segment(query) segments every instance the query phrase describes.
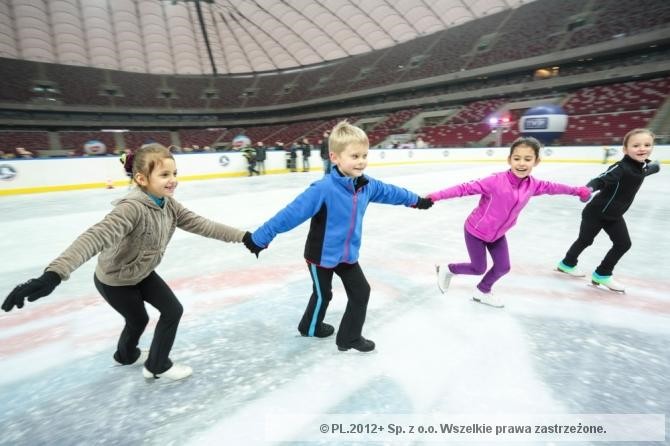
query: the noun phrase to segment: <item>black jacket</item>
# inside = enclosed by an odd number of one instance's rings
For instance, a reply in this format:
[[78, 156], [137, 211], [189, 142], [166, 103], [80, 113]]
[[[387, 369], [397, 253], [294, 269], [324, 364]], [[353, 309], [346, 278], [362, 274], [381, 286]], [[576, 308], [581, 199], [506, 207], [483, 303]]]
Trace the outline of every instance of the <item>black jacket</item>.
[[599, 214], [607, 219], [615, 219], [620, 217], [627, 211], [646, 176], [656, 172], [647, 170], [648, 159], [643, 163], [638, 162], [626, 155], [621, 160], [611, 166], [602, 174], [588, 182], [586, 186], [591, 187], [594, 191], [600, 191], [586, 206], [584, 211], [592, 215]]

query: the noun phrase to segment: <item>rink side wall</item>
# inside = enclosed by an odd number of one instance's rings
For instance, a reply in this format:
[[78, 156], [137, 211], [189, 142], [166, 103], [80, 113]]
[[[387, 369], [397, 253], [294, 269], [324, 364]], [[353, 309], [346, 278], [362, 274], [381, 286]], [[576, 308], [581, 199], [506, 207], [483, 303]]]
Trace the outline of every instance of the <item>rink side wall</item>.
[[[118, 157], [114, 156], [73, 158], [0, 160], [0, 196], [96, 188], [127, 185], [128, 181]], [[369, 166], [381, 166], [423, 164], [494, 162], [505, 162], [510, 149], [505, 148], [446, 148], [424, 149], [374, 149], [369, 151]], [[239, 152], [220, 152], [196, 154], [175, 154], [180, 181], [200, 180], [243, 176], [247, 175], [246, 162]], [[603, 147], [567, 147], [547, 147], [542, 149], [542, 162], [577, 163], [603, 163]], [[265, 163], [267, 174], [287, 173], [285, 151], [269, 151]], [[670, 165], [670, 145], [655, 146], [652, 158]], [[323, 170], [319, 152], [314, 150], [310, 159], [312, 171]], [[620, 159], [622, 153], [619, 151], [608, 159], [610, 163]], [[302, 171], [302, 156], [297, 159], [297, 169]]]

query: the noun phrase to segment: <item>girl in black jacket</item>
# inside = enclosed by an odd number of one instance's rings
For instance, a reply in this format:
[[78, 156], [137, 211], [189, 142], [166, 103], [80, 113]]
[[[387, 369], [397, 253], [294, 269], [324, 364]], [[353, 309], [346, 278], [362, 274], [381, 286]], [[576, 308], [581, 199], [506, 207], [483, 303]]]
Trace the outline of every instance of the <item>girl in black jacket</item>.
[[614, 245], [607, 253], [600, 264], [592, 274], [591, 278], [593, 285], [602, 285], [614, 291], [625, 292], [625, 287], [612, 278], [614, 267], [632, 245], [623, 215], [631, 205], [645, 177], [659, 171], [660, 167], [658, 161], [650, 161], [648, 158], [652, 151], [655, 136], [649, 129], [634, 129], [627, 133], [623, 140], [624, 157], [610, 167], [602, 174], [587, 183], [587, 187], [600, 192], [584, 207], [578, 238], [569, 249], [564, 258], [557, 266], [557, 270], [576, 277], [584, 277], [583, 273], [576, 268], [578, 257], [586, 247], [590, 246], [599, 232], [604, 229]]

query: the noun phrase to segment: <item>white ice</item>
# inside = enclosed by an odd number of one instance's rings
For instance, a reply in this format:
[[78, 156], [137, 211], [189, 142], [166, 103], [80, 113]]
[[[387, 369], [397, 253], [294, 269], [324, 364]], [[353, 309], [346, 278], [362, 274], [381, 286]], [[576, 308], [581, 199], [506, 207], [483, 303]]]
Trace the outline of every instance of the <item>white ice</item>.
[[[628, 287], [622, 296], [592, 288], [585, 279], [573, 279], [552, 271], [577, 235], [583, 203], [570, 196], [534, 197], [508, 235], [513, 270], [493, 287], [507, 302], [502, 311], [475, 303], [470, 298], [478, 277], [456, 276], [446, 296], [440, 293], [435, 282], [434, 264], [467, 260], [462, 224], [479, 197], [445, 200], [426, 211], [396, 206], [372, 204], [366, 213], [360, 263], [373, 289], [363, 334], [378, 344], [375, 353], [338, 353], [333, 338], [322, 340], [299, 337], [296, 328], [312, 289], [302, 253], [308, 223], [279, 236], [257, 261], [241, 244], [227, 244], [177, 231], [157, 272], [172, 285], [185, 310], [171, 357], [194, 367], [194, 375], [181, 383], [145, 382], [138, 366], [115, 367], [111, 358], [123, 321], [97, 294], [92, 282], [95, 259], [86, 263], [50, 296], [0, 316], [0, 444], [23, 445], [48, 444], [246, 444], [299, 443], [306, 425], [287, 426], [294, 438], [266, 438], [265, 429], [275, 416], [303, 415], [309, 423], [328, 422], [328, 414], [467, 414], [670, 413], [670, 238], [667, 227], [670, 216], [670, 176], [664, 171], [647, 179], [626, 216], [633, 246], [615, 269], [616, 278]], [[110, 202], [126, 193], [125, 188], [7, 197], [0, 199], [0, 252], [4, 253], [0, 292], [3, 299], [16, 284], [35, 276], [86, 228], [101, 219], [110, 208]], [[319, 172], [181, 183], [175, 196], [189, 209], [232, 226], [253, 230], [321, 176]], [[505, 163], [370, 167], [366, 174], [423, 194], [507, 168]], [[602, 164], [545, 164], [532, 173], [541, 178], [580, 186], [603, 170]], [[590, 273], [611, 245], [604, 232], [580, 258], [580, 266]], [[338, 279], [334, 278], [334, 298], [325, 320], [337, 327], [347, 301]], [[140, 345], [148, 347], [153, 329], [151, 324]], [[150, 308], [153, 324], [158, 314]]]

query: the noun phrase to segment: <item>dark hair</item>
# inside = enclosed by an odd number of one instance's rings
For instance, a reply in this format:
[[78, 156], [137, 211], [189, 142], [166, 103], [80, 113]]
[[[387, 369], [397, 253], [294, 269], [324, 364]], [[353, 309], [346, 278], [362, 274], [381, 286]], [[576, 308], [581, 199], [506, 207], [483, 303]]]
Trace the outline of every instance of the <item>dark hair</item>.
[[515, 148], [521, 145], [524, 145], [532, 148], [534, 152], [537, 159], [541, 158], [540, 157], [540, 149], [542, 146], [540, 142], [536, 138], [530, 137], [520, 137], [514, 140], [510, 148], [509, 156], [512, 156]]
[[124, 169], [128, 175], [132, 175], [133, 166], [134, 154], [135, 153], [131, 152], [124, 155], [122, 162], [123, 160], [123, 165]]

